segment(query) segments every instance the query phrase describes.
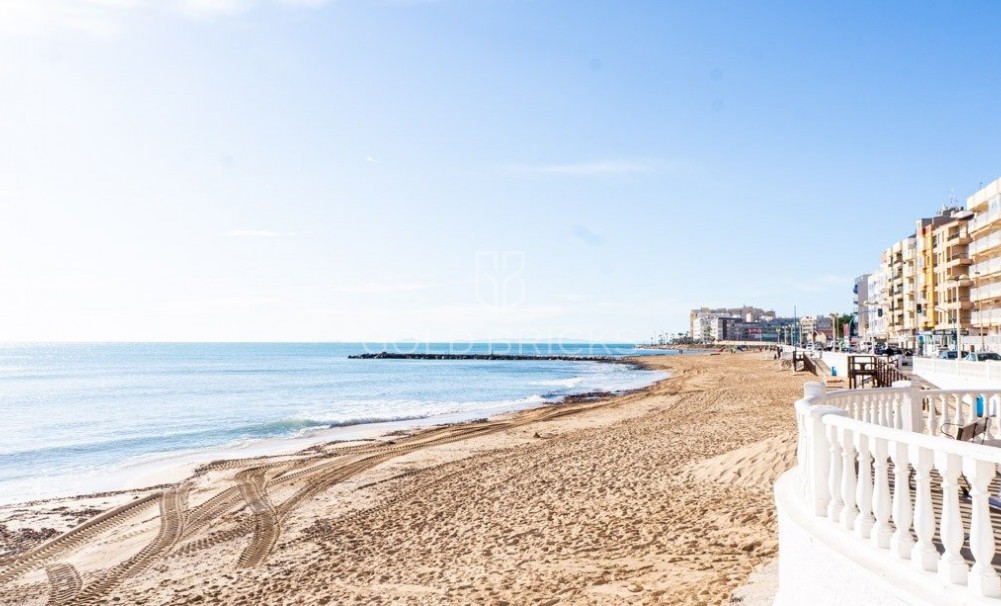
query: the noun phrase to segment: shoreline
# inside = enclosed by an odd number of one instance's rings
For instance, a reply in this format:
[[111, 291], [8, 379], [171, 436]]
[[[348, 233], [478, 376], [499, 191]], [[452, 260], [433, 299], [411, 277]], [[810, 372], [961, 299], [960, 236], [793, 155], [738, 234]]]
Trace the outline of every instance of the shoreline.
[[[776, 540], [769, 479], [787, 466], [796, 446], [784, 438], [794, 423], [790, 405], [808, 377], [778, 372], [767, 355], [749, 353], [723, 356], [642, 356], [644, 367], [673, 373], [669, 378], [616, 397], [539, 407], [493, 418], [390, 434], [375, 441], [319, 445], [297, 454], [209, 463], [180, 486], [20, 505], [0, 507], [0, 529], [13, 523], [37, 533], [51, 522], [74, 548], [50, 554], [37, 538], [24, 558], [0, 556], [0, 596], [26, 605], [46, 602], [49, 584], [41, 565], [58, 561], [86, 580], [109, 574], [128, 581], [92, 589], [123, 603], [174, 604], [304, 603], [395, 600], [411, 603], [464, 604], [475, 602], [633, 604], [637, 599], [721, 603], [755, 570], [775, 556]], [[98, 529], [78, 521], [101, 510], [110, 521]], [[184, 512], [179, 526], [167, 525], [173, 510]], [[127, 559], [145, 544], [140, 560]], [[180, 565], [183, 577], [169, 572]]]
[[[0, 501], [0, 514], [9, 507], [44, 505], [48, 502], [95, 498], [135, 492], [146, 492], [179, 483], [197, 474], [202, 467], [223, 461], [237, 461], [297, 455], [319, 446], [331, 446], [383, 441], [400, 432], [415, 432], [458, 425], [479, 420], [491, 421], [500, 418], [542, 408], [580, 402], [597, 396], [607, 399], [652, 389], [659, 383], [670, 378], [669, 374], [642, 387], [617, 392], [593, 391], [565, 395], [554, 401], [523, 402], [515, 404], [504, 404], [483, 409], [446, 413], [432, 416], [312, 428], [299, 435], [278, 436], [252, 439], [240, 445], [227, 444], [179, 452], [153, 453], [115, 468], [114, 475], [123, 476], [107, 482], [107, 489], [86, 490], [25, 500]], [[585, 360], [594, 362], [627, 365], [637, 370], [663, 372], [641, 363], [643, 356], [604, 360]]]

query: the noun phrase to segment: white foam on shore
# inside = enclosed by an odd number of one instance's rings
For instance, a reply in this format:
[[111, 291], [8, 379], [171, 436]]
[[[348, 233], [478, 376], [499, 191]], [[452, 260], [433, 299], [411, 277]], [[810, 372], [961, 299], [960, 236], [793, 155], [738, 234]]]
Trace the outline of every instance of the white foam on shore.
[[[7, 482], [7, 491], [0, 495], [0, 505], [4, 505], [113, 491], [138, 489], [163, 484], [176, 483], [192, 475], [198, 467], [212, 461], [292, 454], [322, 443], [374, 440], [393, 432], [411, 430], [438, 425], [466, 422], [536, 408], [551, 402], [537, 396], [485, 408], [405, 420], [376, 422], [309, 430], [296, 436], [255, 439], [219, 447], [152, 455], [125, 463], [111, 470], [105, 468], [86, 473], [51, 475], [42, 474], [25, 480]], [[666, 378], [670, 375], [663, 372], [650, 372], [648, 386]]]

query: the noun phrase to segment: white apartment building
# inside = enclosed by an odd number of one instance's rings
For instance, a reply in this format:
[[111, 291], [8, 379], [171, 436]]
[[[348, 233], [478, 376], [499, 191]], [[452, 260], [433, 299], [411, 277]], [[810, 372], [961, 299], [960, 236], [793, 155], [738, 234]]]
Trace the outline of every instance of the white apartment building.
[[887, 307], [886, 302], [886, 270], [882, 266], [869, 273], [866, 280], [868, 297], [865, 305], [866, 320], [864, 332], [859, 332], [864, 342], [886, 341], [887, 335], [885, 320]]
[[969, 275], [972, 286], [970, 293], [972, 304], [971, 322], [974, 334], [966, 338], [980, 341], [976, 346], [1001, 352], [1001, 179], [997, 179], [967, 198], [967, 209], [975, 214], [969, 225], [969, 232], [973, 239], [968, 249], [973, 260]]

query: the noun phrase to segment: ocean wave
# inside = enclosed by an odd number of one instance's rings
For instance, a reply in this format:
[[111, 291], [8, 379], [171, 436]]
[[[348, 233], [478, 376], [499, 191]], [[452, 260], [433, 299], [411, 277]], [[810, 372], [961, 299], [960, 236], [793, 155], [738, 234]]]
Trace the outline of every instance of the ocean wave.
[[560, 379], [536, 381], [531, 383], [531, 385], [542, 386], [562, 387], [566, 389], [572, 389], [580, 385], [584, 381], [584, 377], [574, 377], [566, 379]]

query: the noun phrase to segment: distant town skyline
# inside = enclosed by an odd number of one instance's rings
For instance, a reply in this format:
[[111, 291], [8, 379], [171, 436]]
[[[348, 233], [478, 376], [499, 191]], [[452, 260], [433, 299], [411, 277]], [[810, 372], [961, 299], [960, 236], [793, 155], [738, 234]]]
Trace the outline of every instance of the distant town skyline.
[[912, 231], [915, 217], [932, 215], [954, 197], [959, 203], [1001, 174], [1001, 151], [983, 143], [1001, 124], [995, 101], [1001, 95], [1000, 50], [969, 35], [1001, 15], [997, 4], [936, 5], [843, 3], [836, 5], [556, 1], [547, 2], [191, 0], [157, 3], [138, 0], [0, 0], [0, 318], [0, 341], [428, 341], [505, 339], [643, 342], [662, 332], [685, 332], [692, 307], [755, 304], [785, 315], [850, 311], [854, 277], [875, 268], [880, 252]]

